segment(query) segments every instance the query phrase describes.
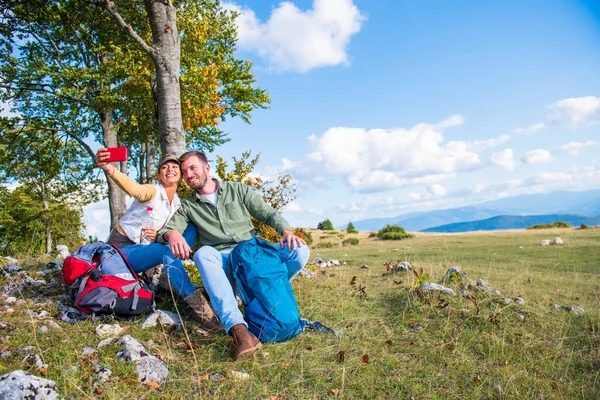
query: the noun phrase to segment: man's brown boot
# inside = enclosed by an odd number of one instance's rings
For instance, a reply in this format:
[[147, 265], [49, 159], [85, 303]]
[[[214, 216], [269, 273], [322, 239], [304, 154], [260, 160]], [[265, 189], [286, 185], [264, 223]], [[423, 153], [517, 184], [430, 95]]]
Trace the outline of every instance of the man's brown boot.
[[223, 331], [223, 328], [217, 317], [206, 299], [203, 295], [201, 290], [196, 290], [195, 292], [184, 299], [184, 300], [192, 310], [192, 317], [205, 329], [214, 333]]
[[258, 339], [250, 332], [244, 324], [240, 323], [233, 326], [230, 330], [230, 332], [233, 338], [233, 347], [232, 356], [235, 361], [241, 360], [251, 355], [263, 346]]

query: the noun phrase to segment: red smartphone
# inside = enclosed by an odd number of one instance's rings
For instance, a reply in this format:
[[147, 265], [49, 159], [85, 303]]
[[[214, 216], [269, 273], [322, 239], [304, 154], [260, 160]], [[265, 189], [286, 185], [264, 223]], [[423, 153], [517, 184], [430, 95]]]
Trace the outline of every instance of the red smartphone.
[[103, 161], [108, 163], [113, 162], [118, 162], [127, 160], [127, 147], [123, 146], [118, 147], [110, 148], [105, 149], [110, 153], [110, 157]]

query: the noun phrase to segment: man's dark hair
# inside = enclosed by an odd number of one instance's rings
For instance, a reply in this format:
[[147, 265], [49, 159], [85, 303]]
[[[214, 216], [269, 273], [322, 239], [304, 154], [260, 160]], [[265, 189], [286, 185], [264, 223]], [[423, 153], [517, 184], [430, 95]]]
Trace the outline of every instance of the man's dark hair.
[[188, 159], [192, 157], [196, 157], [205, 164], [209, 164], [206, 156], [205, 153], [197, 150], [192, 150], [182, 154], [179, 158], [180, 163], [184, 162]]

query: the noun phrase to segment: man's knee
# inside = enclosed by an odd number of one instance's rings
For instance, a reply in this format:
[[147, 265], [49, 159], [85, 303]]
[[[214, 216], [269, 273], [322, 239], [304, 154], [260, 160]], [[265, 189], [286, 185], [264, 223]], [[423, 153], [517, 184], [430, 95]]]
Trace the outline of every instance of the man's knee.
[[303, 267], [308, 262], [310, 255], [310, 251], [309, 246], [305, 245], [301, 247], [298, 247], [296, 250], [298, 254], [298, 261]]
[[215, 266], [222, 268], [222, 257], [220, 252], [213, 247], [209, 246], [203, 246], [195, 252], [194, 257], [194, 261], [197, 267], [208, 268]]

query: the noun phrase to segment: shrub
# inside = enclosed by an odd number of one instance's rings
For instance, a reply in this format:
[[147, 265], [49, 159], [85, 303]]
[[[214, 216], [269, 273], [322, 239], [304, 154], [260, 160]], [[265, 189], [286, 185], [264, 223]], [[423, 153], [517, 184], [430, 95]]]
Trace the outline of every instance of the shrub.
[[334, 228], [331, 221], [329, 219], [325, 219], [325, 220], [319, 223], [317, 227], [317, 229], [322, 230], [334, 230]]
[[578, 228], [581, 229], [589, 229], [589, 226], [585, 224], [580, 224], [582, 225]]
[[370, 233], [368, 237], [370, 238], [377, 237], [378, 237], [378, 233], [374, 232]]
[[318, 249], [319, 248], [330, 248], [337, 247], [337, 244], [332, 242], [319, 242], [321, 243], [317, 243], [314, 247]]
[[526, 228], [527, 230], [536, 229], [541, 229], [560, 228], [569, 228], [571, 227], [570, 223], [558, 221], [551, 224], [538, 224]]
[[358, 245], [359, 243], [359, 239], [357, 238], [347, 238], [349, 239], [345, 239], [342, 243], [344, 245]]
[[381, 240], [400, 240], [414, 237], [414, 235], [406, 233], [394, 232], [388, 232], [379, 236]]
[[380, 239], [385, 240], [400, 240], [413, 237], [415, 235], [407, 234], [404, 228], [400, 226], [394, 225], [388, 225], [382, 229], [378, 231], [377, 235]]
[[353, 222], [349, 222], [347, 227], [346, 229], [347, 233], [358, 233], [358, 231], [357, 231], [352, 223]]

